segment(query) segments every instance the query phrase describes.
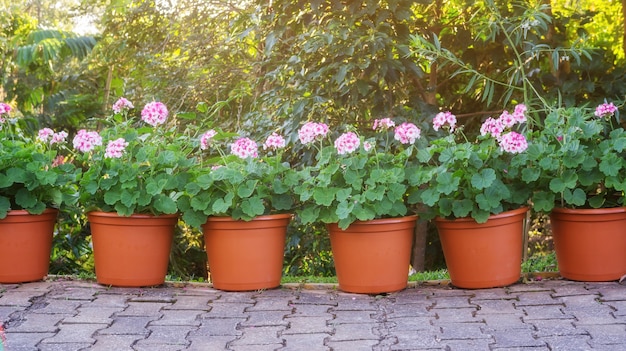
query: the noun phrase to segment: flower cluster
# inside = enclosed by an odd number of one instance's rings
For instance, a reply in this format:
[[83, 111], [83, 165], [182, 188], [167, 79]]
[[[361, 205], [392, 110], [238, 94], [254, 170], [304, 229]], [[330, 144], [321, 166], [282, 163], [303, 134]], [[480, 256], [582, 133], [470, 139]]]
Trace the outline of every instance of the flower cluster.
[[490, 117], [482, 124], [480, 131], [482, 136], [490, 135], [498, 141], [502, 150], [512, 153], [519, 153], [523, 152], [529, 147], [526, 138], [521, 134], [514, 131], [510, 131], [511, 128], [519, 124], [525, 123], [527, 119], [526, 115], [527, 107], [523, 104], [517, 104], [512, 114], [505, 110], [497, 119]]
[[298, 132], [299, 139], [301, 143], [306, 145], [311, 143], [316, 140], [323, 138], [328, 134], [329, 128], [326, 124], [322, 123], [310, 122], [305, 123]]
[[113, 112], [117, 114], [120, 113], [125, 110], [129, 110], [134, 108], [134, 106], [130, 101], [123, 97], [121, 97], [113, 104], [112, 108]]
[[141, 114], [142, 120], [148, 124], [152, 126], [157, 126], [166, 122], [169, 113], [166, 105], [160, 102], [150, 102], [142, 109]]
[[352, 132], [347, 132], [338, 137], [335, 141], [334, 144], [338, 154], [341, 155], [349, 154], [353, 152], [359, 148], [360, 144], [360, 140], [356, 133]]
[[240, 138], [235, 141], [231, 146], [231, 154], [232, 154], [242, 159], [251, 158], [258, 158], [258, 146], [256, 142], [248, 138], [244, 138]]
[[374, 121], [373, 128], [371, 129], [380, 131], [383, 130], [388, 130], [394, 127], [395, 127], [395, 122], [389, 118], [385, 118], [381, 119], [377, 119]]
[[106, 158], [120, 158], [123, 156], [125, 148], [128, 146], [128, 142], [123, 138], [119, 138], [115, 140], [113, 140], [108, 142], [106, 150], [104, 156]]
[[[4, 123], [5, 119], [4, 121], [3, 115], [8, 114], [11, 110], [11, 106], [5, 103], [0, 103], [0, 123]], [[0, 131], [2, 127], [0, 125]]]
[[395, 140], [399, 141], [403, 144], [414, 144], [416, 140], [420, 138], [421, 134], [421, 130], [417, 126], [409, 122], [405, 122], [395, 128], [394, 135]]
[[217, 133], [215, 130], [211, 129], [203, 134], [200, 139], [200, 149], [202, 150], [206, 150], [208, 149], [210, 144], [213, 137], [217, 135]]
[[596, 107], [596, 109], [594, 115], [599, 118], [609, 118], [613, 116], [617, 110], [617, 108], [612, 102], [610, 103], [604, 103]]
[[453, 132], [456, 126], [457, 119], [455, 115], [448, 111], [444, 112], [441, 112], [436, 115], [433, 120], [433, 129], [436, 131], [443, 127], [447, 124], [450, 130], [450, 132]]
[[269, 136], [268, 137], [263, 145], [263, 149], [265, 150], [269, 149], [270, 150], [276, 150], [285, 148], [286, 144], [286, 141], [284, 137], [274, 132]]
[[44, 143], [49, 143], [47, 144], [52, 145], [65, 142], [68, 136], [68, 133], [64, 131], [59, 132], [55, 132], [49, 128], [44, 128], [39, 130], [37, 139]]
[[91, 151], [97, 146], [102, 145], [102, 138], [98, 132], [81, 129], [78, 131], [73, 140], [73, 147], [77, 150], [81, 152], [86, 153]]

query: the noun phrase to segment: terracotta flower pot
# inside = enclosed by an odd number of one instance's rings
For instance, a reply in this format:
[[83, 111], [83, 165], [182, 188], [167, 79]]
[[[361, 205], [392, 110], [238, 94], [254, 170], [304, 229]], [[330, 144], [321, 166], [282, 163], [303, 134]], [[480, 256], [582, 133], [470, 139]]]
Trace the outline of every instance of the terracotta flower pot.
[[32, 215], [24, 210], [11, 210], [5, 218], [0, 220], [0, 283], [17, 283], [35, 281], [43, 279], [48, 273], [54, 226], [56, 222], [58, 210], [54, 209], [46, 209], [41, 215]]
[[244, 291], [275, 288], [279, 286], [281, 281], [287, 227], [292, 217], [289, 213], [255, 217], [252, 221], [234, 220], [229, 217], [209, 217], [206, 223], [202, 226], [204, 235], [210, 275], [214, 288], [227, 291]]
[[417, 216], [407, 216], [399, 218], [379, 219], [368, 221], [357, 221], [350, 225], [346, 230], [342, 230], [335, 224], [328, 225], [333, 256], [338, 281], [339, 289], [346, 292], [373, 294], [398, 291], [407, 287], [411, 250]]
[[626, 206], [617, 208], [595, 209], [572, 209], [554, 208], [550, 215], [555, 250], [561, 276], [568, 279], [582, 281], [608, 281], [620, 279], [626, 272]]
[[115, 213], [94, 211], [87, 214], [91, 227], [96, 275], [99, 284], [130, 287], [153, 286], [163, 284], [167, 273], [170, 253], [174, 230], [178, 220], [178, 214], [157, 216], [145, 215], [120, 216]]
[[478, 223], [470, 218], [465, 218], [450, 220], [439, 218], [435, 220], [451, 282], [455, 287], [475, 289], [507, 286], [518, 281], [521, 275], [521, 266], [524, 222], [528, 208], [522, 208], [490, 216], [486, 223]]

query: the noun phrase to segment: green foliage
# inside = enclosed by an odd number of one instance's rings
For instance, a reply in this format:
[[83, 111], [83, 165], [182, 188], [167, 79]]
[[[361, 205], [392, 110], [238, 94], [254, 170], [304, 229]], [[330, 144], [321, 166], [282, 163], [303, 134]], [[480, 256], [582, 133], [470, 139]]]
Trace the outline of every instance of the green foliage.
[[[235, 219], [250, 220], [258, 216], [276, 213], [291, 213], [296, 205], [291, 190], [300, 182], [288, 162], [282, 162], [284, 147], [270, 148], [262, 157], [257, 157], [257, 143], [247, 138], [240, 138], [231, 145], [231, 154], [226, 154], [224, 150], [229, 134], [215, 132], [211, 129], [209, 138], [201, 137], [199, 141], [200, 147], [196, 155], [197, 161], [191, 171], [191, 177], [184, 189], [184, 194], [179, 201], [184, 221], [193, 227], [198, 228], [205, 223], [208, 216], [229, 216]], [[236, 153], [234, 145], [241, 141], [248, 141], [246, 154]], [[210, 147], [216, 152], [217, 157], [205, 157], [203, 150]]]
[[534, 210], [548, 212], [555, 206], [574, 208], [598, 208], [623, 206], [623, 193], [626, 189], [626, 159], [626, 132], [618, 125], [613, 113], [601, 117], [595, 116], [593, 111], [584, 107], [562, 108], [552, 110], [543, 121], [544, 127], [532, 133], [528, 152], [519, 159], [520, 165], [529, 165], [529, 170], [522, 172], [522, 179], [535, 189], [532, 199]]
[[77, 169], [70, 163], [65, 162], [65, 157], [57, 151], [57, 147], [60, 143], [51, 144], [49, 140], [40, 140], [24, 135], [19, 125], [20, 121], [0, 112], [0, 218], [5, 218], [9, 210], [25, 210], [33, 214], [39, 214], [49, 207], [57, 208], [67, 204], [71, 205], [77, 199], [75, 182], [78, 174]]
[[298, 173], [302, 181], [294, 190], [302, 204], [298, 214], [303, 224], [319, 222], [328, 223], [338, 223], [340, 228], [345, 229], [356, 220], [363, 221], [380, 218], [405, 216], [409, 211], [407, 204], [408, 177], [413, 167], [409, 160], [416, 149], [415, 144], [403, 145], [392, 145], [391, 139], [394, 134], [384, 129], [374, 137], [366, 139], [353, 134], [359, 143], [354, 150], [341, 155], [338, 148], [320, 143], [315, 163], [309, 166], [304, 166]]
[[420, 150], [417, 157], [422, 162], [410, 178], [411, 186], [409, 202], [413, 204], [422, 204], [426, 206], [419, 216], [423, 219], [431, 219], [435, 217], [454, 218], [471, 217], [479, 223], [485, 223], [489, 216], [524, 206], [531, 196], [532, 188], [521, 180], [520, 173], [527, 165], [517, 160], [524, 154], [522, 149], [512, 151], [505, 150], [503, 141], [507, 136], [517, 132], [509, 130], [515, 124], [509, 125], [505, 130], [503, 118], [513, 116], [506, 111], [496, 122], [502, 129], [497, 131], [487, 128], [489, 120], [481, 127], [481, 134], [474, 140], [468, 140], [463, 131], [463, 127], [456, 127], [455, 122], [443, 128], [451, 132], [433, 140], [429, 146]]
[[[156, 215], [165, 214], [173, 214], [179, 212], [178, 201], [191, 176], [187, 172], [193, 161], [188, 159], [186, 154], [187, 142], [186, 138], [179, 136], [175, 126], [159, 125], [146, 128], [132, 118], [127, 118], [127, 111], [109, 117], [106, 122], [109, 126], [100, 132], [102, 143], [94, 144], [92, 149], [77, 153], [77, 160], [85, 169], [79, 182], [80, 200], [86, 211], [97, 210], [107, 212], [116, 212], [120, 215], [127, 216], [139, 213]], [[106, 157], [107, 144], [120, 138], [128, 143], [121, 157]]]

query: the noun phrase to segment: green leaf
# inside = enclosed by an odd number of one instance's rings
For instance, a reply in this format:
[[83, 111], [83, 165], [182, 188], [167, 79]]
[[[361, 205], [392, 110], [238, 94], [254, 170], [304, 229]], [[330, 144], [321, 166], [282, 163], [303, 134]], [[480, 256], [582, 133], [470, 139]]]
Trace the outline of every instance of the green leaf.
[[24, 188], [20, 188], [17, 192], [15, 196], [15, 200], [18, 205], [24, 208], [30, 208], [34, 206], [38, 201], [36, 197], [31, 192]]
[[439, 174], [436, 178], [437, 183], [436, 186], [436, 190], [446, 195], [450, 194], [458, 189], [460, 183], [460, 179], [449, 172]]
[[455, 217], [460, 218], [467, 217], [472, 210], [473, 208], [473, 201], [469, 199], [464, 199], [460, 200], [457, 200], [453, 202], [452, 209], [453, 212]]
[[241, 198], [247, 198], [251, 196], [253, 194], [256, 187], [258, 183], [258, 180], [247, 180], [245, 183], [241, 184], [237, 190], [237, 195]]
[[176, 202], [168, 196], [163, 194], [159, 194], [154, 202], [154, 208], [158, 211], [165, 214], [175, 214], [178, 210]]
[[241, 207], [242, 211], [248, 216], [252, 218], [264, 214], [265, 209], [263, 201], [260, 198], [254, 197], [243, 200]]
[[315, 202], [323, 206], [330, 206], [335, 198], [335, 196], [338, 190], [337, 188], [331, 188], [333, 187], [324, 189], [317, 188], [315, 189], [313, 195]]
[[320, 208], [316, 206], [308, 206], [303, 209], [303, 210], [299, 212], [299, 216], [303, 224], [308, 224], [317, 222], [320, 212]]
[[336, 211], [336, 215], [337, 215], [339, 219], [344, 219], [349, 217], [353, 210], [355, 206], [353, 202], [349, 201], [343, 201], [338, 204]]
[[472, 186], [479, 190], [481, 190], [490, 187], [492, 183], [496, 180], [496, 171], [490, 168], [486, 169], [482, 169], [480, 173], [476, 173], [472, 175], [471, 182]]

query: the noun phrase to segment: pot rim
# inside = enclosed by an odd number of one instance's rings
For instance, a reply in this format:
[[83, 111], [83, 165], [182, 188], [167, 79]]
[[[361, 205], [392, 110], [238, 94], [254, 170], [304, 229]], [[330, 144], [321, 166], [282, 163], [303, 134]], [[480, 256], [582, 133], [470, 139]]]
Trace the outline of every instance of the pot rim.
[[559, 207], [552, 208], [552, 212], [566, 214], [586, 215], [586, 214], [590, 215], [599, 214], [611, 214], [622, 213], [626, 212], [626, 206], [619, 206], [621, 207], [601, 208], [578, 208], [574, 209]]
[[58, 213], [59, 211], [58, 209], [54, 208], [47, 208], [40, 214], [32, 214], [30, 213], [26, 210], [10, 210], [7, 212], [7, 216], [36, 216], [49, 214]]
[[245, 222], [256, 221], [262, 221], [282, 219], [288, 219], [286, 218], [292, 219], [294, 215], [292, 214], [272, 214], [268, 215], [264, 215], [255, 217], [249, 221], [238, 219], [234, 219], [230, 216], [207, 216], [207, 222], [234, 222], [241, 221]]
[[179, 213], [171, 214], [154, 215], [148, 214], [133, 214], [129, 216], [122, 216], [117, 214], [117, 212], [92, 211], [90, 211], [86, 214], [89, 216], [91, 215], [100, 217], [115, 218], [120, 218], [118, 217], [127, 218], [175, 218], [179, 217]]
[[[502, 212], [498, 214], [492, 215], [489, 216], [489, 220], [496, 219], [502, 219], [521, 215], [529, 211], [530, 207], [528, 206], [522, 206], [522, 207], [515, 209]], [[441, 217], [436, 217], [435, 220], [436, 222], [449, 223], [471, 222], [475, 222], [474, 218], [468, 217], [452, 219], [448, 219]]]

